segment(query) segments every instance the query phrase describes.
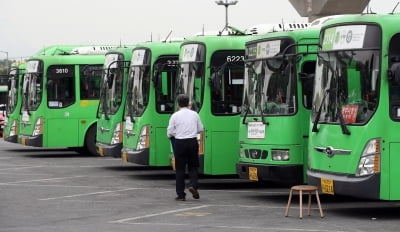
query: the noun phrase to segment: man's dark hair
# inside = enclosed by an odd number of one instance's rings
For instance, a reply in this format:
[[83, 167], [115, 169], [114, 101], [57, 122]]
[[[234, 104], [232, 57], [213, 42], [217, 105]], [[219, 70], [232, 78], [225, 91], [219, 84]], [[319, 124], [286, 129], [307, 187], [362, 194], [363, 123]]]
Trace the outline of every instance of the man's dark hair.
[[179, 94], [177, 98], [177, 100], [179, 107], [188, 107], [189, 103], [189, 97], [187, 95], [183, 94]]

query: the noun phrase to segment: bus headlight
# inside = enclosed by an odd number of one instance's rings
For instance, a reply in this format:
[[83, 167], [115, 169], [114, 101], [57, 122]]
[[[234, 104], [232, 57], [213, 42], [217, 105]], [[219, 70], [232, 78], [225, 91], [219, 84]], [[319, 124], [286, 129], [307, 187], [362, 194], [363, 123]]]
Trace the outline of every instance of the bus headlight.
[[150, 133], [150, 129], [149, 125], [147, 125], [142, 128], [140, 133], [139, 138], [137, 145], [136, 150], [141, 150], [147, 148], [149, 148]]
[[239, 158], [245, 158], [245, 149], [244, 148], [240, 148], [239, 151]]
[[372, 174], [380, 172], [380, 164], [381, 144], [381, 140], [379, 139], [371, 139], [367, 144], [363, 151], [362, 155], [360, 159], [356, 173], [356, 176], [363, 176]]
[[272, 160], [281, 161], [288, 161], [290, 156], [289, 155], [289, 150], [271, 150], [272, 156]]
[[14, 120], [11, 125], [10, 128], [9, 136], [13, 136], [17, 135], [17, 131], [18, 127], [17, 128], [18, 124], [18, 120]]
[[197, 137], [198, 142], [199, 146], [199, 149], [198, 154], [201, 155], [199, 154], [204, 154], [204, 131], [202, 131]]
[[43, 134], [43, 118], [41, 117], [39, 118], [38, 118], [35, 124], [35, 126], [32, 134], [33, 136], [37, 136]]
[[119, 123], [115, 126], [111, 140], [111, 144], [117, 144], [122, 143], [122, 124], [121, 122]]

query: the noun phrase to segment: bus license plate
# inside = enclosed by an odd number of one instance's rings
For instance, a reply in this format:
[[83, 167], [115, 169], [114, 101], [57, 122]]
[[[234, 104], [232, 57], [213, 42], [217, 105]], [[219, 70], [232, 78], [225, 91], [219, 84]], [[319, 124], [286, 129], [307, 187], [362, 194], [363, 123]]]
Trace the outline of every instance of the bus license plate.
[[249, 167], [249, 180], [254, 181], [258, 181], [258, 171], [256, 167]]
[[122, 152], [121, 157], [122, 155], [122, 161], [126, 163], [128, 163], [128, 159], [127, 154], [126, 152]]
[[331, 179], [321, 178], [321, 189], [322, 193], [324, 193], [334, 195], [334, 191], [333, 180]]
[[100, 156], [104, 156], [104, 152], [103, 147], [99, 147], [99, 148], [98, 152]]
[[171, 160], [171, 164], [172, 170], [176, 171], [176, 167], [175, 164], [176, 166], [175, 162], [175, 158], [173, 158], [175, 157], [171, 158], [170, 162]]

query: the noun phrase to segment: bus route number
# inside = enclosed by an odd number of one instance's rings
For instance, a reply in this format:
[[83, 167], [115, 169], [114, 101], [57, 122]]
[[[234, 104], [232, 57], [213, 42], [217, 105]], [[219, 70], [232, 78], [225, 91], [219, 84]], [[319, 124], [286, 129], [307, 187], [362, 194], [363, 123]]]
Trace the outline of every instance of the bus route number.
[[68, 74], [69, 70], [68, 68], [56, 68], [55, 73], [58, 74]]
[[244, 61], [244, 56], [227, 56], [226, 59], [227, 62], [235, 62]]

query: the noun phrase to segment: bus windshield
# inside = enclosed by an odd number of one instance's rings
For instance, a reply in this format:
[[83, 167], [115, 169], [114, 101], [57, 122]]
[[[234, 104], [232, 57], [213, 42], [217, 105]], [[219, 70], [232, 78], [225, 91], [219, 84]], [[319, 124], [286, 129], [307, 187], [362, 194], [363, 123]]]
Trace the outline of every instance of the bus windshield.
[[[314, 123], [347, 124], [364, 124], [369, 120], [376, 109], [378, 104], [379, 86], [379, 62], [381, 54], [379, 49], [380, 41], [376, 35], [380, 34], [375, 26], [357, 25], [359, 26], [343, 26], [336, 28], [330, 28], [327, 30], [335, 30], [338, 34], [342, 33], [348, 36], [340, 37], [348, 41], [341, 46], [339, 38], [335, 42], [323, 40], [322, 51], [319, 52], [316, 70], [314, 99], [313, 101], [312, 118]], [[349, 31], [352, 31], [353, 40], [349, 39]], [[325, 31], [325, 37], [329, 37], [330, 31]], [[368, 36], [368, 33], [374, 33], [376, 36]]]
[[177, 87], [176, 92], [179, 94], [185, 94], [189, 96], [189, 101], [191, 105], [191, 109], [198, 112], [202, 105], [202, 97], [204, 74], [204, 57], [205, 49], [204, 45], [198, 44], [185, 44], [181, 49], [180, 60], [180, 69], [177, 81]]
[[132, 57], [128, 80], [127, 98], [126, 103], [126, 116], [133, 117], [137, 117], [142, 115], [147, 105], [149, 100], [150, 74], [150, 51], [146, 49], [138, 49], [133, 51]]
[[248, 46], [247, 51], [247, 57], [245, 71], [245, 78], [243, 104], [245, 110], [242, 111], [243, 114], [255, 116], [266, 115], [293, 115], [296, 111], [297, 104], [296, 93], [296, 56], [292, 54], [293, 50], [288, 52], [292, 53], [282, 58], [282, 51], [289, 45], [293, 43], [289, 38], [285, 40], [278, 40], [262, 42]]
[[244, 66], [244, 50], [227, 50], [225, 51], [216, 51], [211, 58], [211, 72], [210, 83], [212, 92], [211, 93], [211, 112], [216, 115], [239, 114], [241, 109], [243, 90], [244, 76], [243, 78]]
[[154, 62], [153, 67], [153, 81], [156, 91], [156, 106], [157, 112], [162, 113], [172, 113], [174, 109], [173, 107], [174, 101], [174, 89], [176, 86], [175, 80], [177, 75], [178, 65], [178, 55], [174, 56], [161, 56]]
[[42, 93], [43, 63], [38, 60], [31, 60], [27, 62], [26, 74], [24, 76], [22, 96], [23, 98], [22, 110], [24, 111], [37, 110], [41, 102], [42, 97]]
[[47, 92], [48, 108], [61, 108], [66, 107], [72, 105], [75, 101], [75, 97], [74, 84], [75, 74], [74, 65], [53, 65], [48, 67], [47, 74]]
[[16, 109], [18, 98], [18, 87], [19, 89], [18, 82], [19, 76], [19, 71], [16, 67], [15, 69], [12, 69], [9, 74], [8, 87], [9, 90], [8, 95], [6, 112], [9, 114], [11, 114]]
[[123, 56], [119, 54], [114, 53], [110, 53], [105, 56], [105, 62], [103, 68], [103, 73], [101, 82], [100, 97], [100, 102], [99, 113], [102, 113], [106, 115], [114, 115], [118, 110], [122, 103], [123, 73], [124, 67]]

